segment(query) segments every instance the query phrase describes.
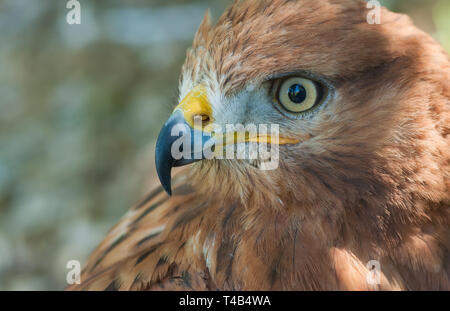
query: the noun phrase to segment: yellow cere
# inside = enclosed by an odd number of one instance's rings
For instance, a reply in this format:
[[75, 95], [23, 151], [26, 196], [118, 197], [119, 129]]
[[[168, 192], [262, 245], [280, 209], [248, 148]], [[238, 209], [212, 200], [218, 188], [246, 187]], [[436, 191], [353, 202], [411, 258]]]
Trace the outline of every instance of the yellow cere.
[[203, 121], [208, 120], [208, 124], [212, 124], [212, 109], [210, 103], [208, 99], [206, 88], [202, 85], [198, 85], [190, 92], [186, 96], [174, 110], [174, 112], [178, 110], [182, 111], [185, 119], [189, 126], [198, 130], [206, 130], [206, 127], [200, 128], [195, 128], [194, 119], [196, 117], [201, 117]]

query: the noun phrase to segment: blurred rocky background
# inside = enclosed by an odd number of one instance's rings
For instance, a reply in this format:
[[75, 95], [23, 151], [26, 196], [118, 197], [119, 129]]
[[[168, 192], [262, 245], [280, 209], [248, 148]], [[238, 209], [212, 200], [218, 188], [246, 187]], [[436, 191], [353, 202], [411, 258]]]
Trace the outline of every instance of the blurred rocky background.
[[[178, 76], [188, 46], [207, 8], [211, 8], [213, 17], [217, 18], [230, 1], [220, 0], [105, 0], [101, 1], [81, 0], [81, 25], [68, 25], [66, 21], [66, 0], [0, 0], [0, 290], [38, 290], [63, 289], [66, 284], [66, 263], [73, 259], [83, 262], [113, 224], [147, 191], [157, 183], [153, 165], [153, 150], [157, 133], [176, 101]], [[450, 0], [387, 0], [382, 2], [393, 10], [410, 14], [418, 25], [438, 39], [450, 51]]]

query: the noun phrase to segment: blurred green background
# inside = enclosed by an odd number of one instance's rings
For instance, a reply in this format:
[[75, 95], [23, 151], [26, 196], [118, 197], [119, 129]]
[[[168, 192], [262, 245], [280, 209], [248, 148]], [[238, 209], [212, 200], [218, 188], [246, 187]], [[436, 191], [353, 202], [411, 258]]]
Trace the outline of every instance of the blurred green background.
[[[63, 289], [66, 284], [66, 263], [73, 259], [83, 262], [113, 224], [147, 191], [157, 183], [153, 166], [153, 150], [157, 133], [176, 101], [178, 76], [188, 46], [207, 8], [211, 8], [215, 19], [231, 1], [217, 0], [112, 0], [96, 1], [80, 0], [82, 7], [81, 25], [67, 25], [66, 20], [66, 0], [0, 0], [0, 271], [0, 290], [36, 290]], [[398, 12], [405, 12], [412, 16], [418, 26], [440, 40], [450, 51], [450, 0], [385, 0], [383, 4]]]

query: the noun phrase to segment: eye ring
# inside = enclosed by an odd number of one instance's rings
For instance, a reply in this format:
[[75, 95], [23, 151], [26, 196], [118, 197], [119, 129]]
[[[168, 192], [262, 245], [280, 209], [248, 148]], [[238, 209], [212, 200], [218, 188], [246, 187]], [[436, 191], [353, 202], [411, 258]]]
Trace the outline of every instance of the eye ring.
[[284, 110], [292, 114], [301, 114], [311, 110], [313, 108], [319, 103], [320, 103], [323, 97], [323, 88], [321, 84], [307, 78], [296, 76], [294, 77], [289, 77], [283, 80], [279, 81], [276, 96], [276, 100]]

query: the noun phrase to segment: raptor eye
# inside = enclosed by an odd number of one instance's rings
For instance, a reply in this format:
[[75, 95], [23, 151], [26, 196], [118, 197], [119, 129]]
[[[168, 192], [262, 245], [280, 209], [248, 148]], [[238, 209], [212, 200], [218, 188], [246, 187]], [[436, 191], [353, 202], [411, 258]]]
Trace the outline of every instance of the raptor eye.
[[323, 91], [321, 85], [311, 80], [301, 77], [292, 77], [286, 79], [280, 83], [278, 90], [278, 101], [283, 108], [289, 112], [294, 113], [299, 113], [307, 111], [314, 107], [322, 98]]

